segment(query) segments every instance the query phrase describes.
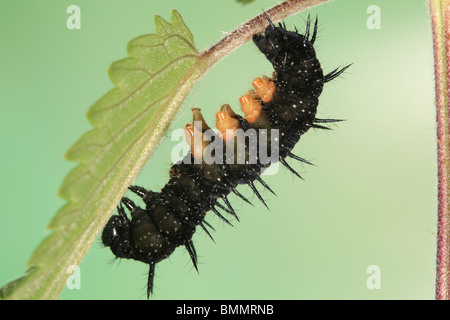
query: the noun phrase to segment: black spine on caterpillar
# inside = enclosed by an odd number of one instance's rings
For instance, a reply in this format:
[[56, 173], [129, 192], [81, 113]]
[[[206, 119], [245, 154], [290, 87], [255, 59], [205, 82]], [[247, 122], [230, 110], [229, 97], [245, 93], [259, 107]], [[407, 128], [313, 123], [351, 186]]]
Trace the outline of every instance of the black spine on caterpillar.
[[[103, 244], [109, 247], [117, 258], [133, 259], [149, 264], [150, 269], [147, 286], [147, 298], [152, 293], [155, 264], [171, 255], [178, 246], [184, 245], [197, 269], [197, 255], [191, 239], [198, 225], [212, 238], [207, 228], [212, 228], [204, 219], [207, 212], [212, 211], [224, 221], [232, 225], [217, 208], [239, 219], [226, 198], [231, 191], [247, 202], [250, 202], [235, 189], [240, 184], [248, 184], [262, 202], [267, 206], [255, 186], [254, 181], [259, 181], [264, 187], [273, 192], [260, 177], [261, 172], [272, 163], [279, 161], [291, 171], [301, 178], [299, 174], [284, 161], [287, 156], [306, 163], [307, 161], [291, 153], [291, 151], [302, 135], [311, 128], [328, 129], [320, 124], [339, 120], [329, 119], [319, 119], [315, 117], [319, 97], [325, 83], [338, 76], [348, 68], [337, 69], [324, 76], [313, 46], [317, 35], [317, 18], [310, 36], [310, 17], [308, 16], [305, 34], [286, 30], [285, 25], [275, 26], [266, 14], [269, 25], [263, 34], [254, 34], [253, 41], [274, 67], [273, 78], [264, 77], [256, 79], [253, 83], [255, 90], [251, 90], [239, 100], [245, 117], [239, 116], [227, 105], [222, 106], [221, 111], [216, 114], [219, 134], [213, 133], [204, 121], [198, 108], [193, 109], [194, 124], [186, 126], [185, 133], [192, 150], [181, 161], [170, 168], [170, 180], [159, 193], [135, 186], [128, 188], [142, 198], [147, 208], [143, 209], [134, 204], [130, 199], [124, 197], [118, 207], [118, 215], [113, 215], [104, 228], [102, 235]], [[244, 139], [243, 148], [236, 149], [239, 132], [248, 133], [251, 129], [257, 133], [256, 140]], [[209, 161], [203, 157], [206, 149], [213, 143], [221, 142], [210, 153], [216, 161]], [[269, 149], [278, 156], [264, 161], [260, 149], [264, 149], [266, 159]], [[126, 215], [123, 205], [130, 211], [131, 219]], [[205, 142], [204, 135], [209, 136], [209, 142]], [[266, 148], [260, 147], [264, 139]], [[222, 198], [224, 205], [217, 201]], [[257, 157], [251, 162], [254, 153]], [[277, 139], [271, 139], [275, 134]]]

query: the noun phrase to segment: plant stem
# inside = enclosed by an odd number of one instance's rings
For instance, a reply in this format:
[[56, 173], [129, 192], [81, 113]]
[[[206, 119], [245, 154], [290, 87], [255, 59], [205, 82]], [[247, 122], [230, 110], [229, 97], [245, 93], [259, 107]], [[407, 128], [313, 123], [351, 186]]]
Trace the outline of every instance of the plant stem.
[[254, 34], [263, 32], [268, 25], [268, 22], [265, 13], [269, 16], [273, 23], [275, 24], [288, 17], [298, 12], [306, 9], [333, 0], [288, 0], [283, 2], [243, 24], [234, 30], [209, 49], [203, 52], [202, 56], [207, 57], [208, 67], [215, 63], [222, 58], [226, 56], [245, 43], [251, 40]]
[[450, 242], [450, 148], [450, 104], [449, 100], [450, 90], [449, 82], [450, 76], [450, 0], [429, 0], [430, 13], [432, 22], [435, 69], [435, 81], [437, 132], [438, 172], [438, 222], [437, 247], [436, 300], [448, 300], [450, 297]]

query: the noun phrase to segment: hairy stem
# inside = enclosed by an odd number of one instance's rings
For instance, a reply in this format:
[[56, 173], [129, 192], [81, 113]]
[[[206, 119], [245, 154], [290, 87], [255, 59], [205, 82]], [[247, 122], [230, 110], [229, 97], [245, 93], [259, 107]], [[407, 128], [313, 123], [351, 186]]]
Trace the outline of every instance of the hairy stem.
[[448, 300], [450, 297], [450, 286], [449, 284], [450, 276], [450, 179], [450, 104], [449, 100], [450, 90], [449, 82], [450, 76], [450, 0], [429, 0], [430, 13], [432, 23], [433, 35], [435, 70], [435, 78], [437, 129], [438, 171], [438, 223], [437, 248], [436, 300]]
[[[251, 40], [253, 35], [264, 31], [268, 24], [265, 12], [240, 26], [230, 33], [224, 38], [203, 53], [202, 55], [207, 58], [207, 66], [208, 68], [221, 59], [245, 43]], [[331, 0], [288, 0], [272, 8], [266, 12], [274, 24], [279, 22], [289, 16], [303, 10]]]

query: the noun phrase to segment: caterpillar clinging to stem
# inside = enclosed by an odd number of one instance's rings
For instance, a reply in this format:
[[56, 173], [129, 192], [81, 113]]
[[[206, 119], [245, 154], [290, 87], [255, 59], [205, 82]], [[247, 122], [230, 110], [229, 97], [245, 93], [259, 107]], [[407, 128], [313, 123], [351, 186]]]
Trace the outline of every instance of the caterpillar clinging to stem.
[[[146, 208], [141, 208], [125, 196], [118, 207], [118, 215], [111, 216], [102, 233], [102, 243], [109, 247], [116, 257], [137, 260], [149, 265], [147, 288], [147, 299], [152, 292], [156, 264], [170, 256], [178, 246], [185, 246], [197, 270], [197, 254], [191, 239], [198, 225], [212, 238], [208, 228], [212, 228], [205, 220], [206, 213], [211, 211], [227, 223], [231, 224], [223, 214], [229, 214], [238, 220], [238, 216], [226, 197], [232, 193], [249, 202], [236, 188], [242, 184], [247, 184], [261, 201], [267, 206], [253, 182], [257, 181], [273, 193], [269, 186], [260, 178], [261, 173], [273, 163], [278, 161], [297, 176], [302, 178], [285, 160], [287, 156], [310, 165], [308, 161], [291, 152], [303, 134], [311, 128], [328, 129], [324, 124], [339, 121], [335, 119], [316, 119], [318, 100], [325, 84], [342, 74], [349, 66], [338, 68], [324, 75], [314, 48], [318, 26], [317, 16], [311, 33], [311, 19], [308, 15], [305, 33], [301, 35], [297, 30], [289, 32], [284, 24], [274, 25], [266, 13], [268, 26], [264, 32], [253, 36], [253, 42], [275, 68], [272, 78], [264, 76], [253, 81], [253, 89], [239, 99], [244, 117], [234, 112], [229, 105], [224, 105], [216, 115], [217, 134], [204, 121], [199, 108], [193, 108], [193, 123], [185, 126], [186, 139], [190, 146], [190, 151], [183, 160], [173, 165], [170, 170], [170, 179], [160, 192], [153, 192], [137, 186], [129, 186], [130, 190], [142, 198]], [[125, 208], [130, 211], [131, 219], [126, 215]], [[225, 204], [218, 203], [221, 198]]]

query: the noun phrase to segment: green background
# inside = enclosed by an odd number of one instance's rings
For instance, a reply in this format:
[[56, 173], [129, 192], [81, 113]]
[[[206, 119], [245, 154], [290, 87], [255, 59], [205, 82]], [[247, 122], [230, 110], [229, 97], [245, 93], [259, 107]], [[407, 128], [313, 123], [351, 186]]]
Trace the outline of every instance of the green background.
[[[178, 248], [171, 257], [157, 265], [153, 299], [434, 299], [436, 228], [436, 150], [431, 27], [425, 1], [337, 0], [312, 9], [310, 14], [319, 16], [319, 34], [316, 42], [317, 54], [325, 72], [353, 62], [346, 74], [327, 84], [320, 100], [318, 117], [347, 119], [333, 126], [333, 131], [309, 131], [293, 151], [317, 165], [309, 166], [291, 162], [307, 181], [301, 181], [282, 167], [277, 174], [265, 178], [277, 195], [262, 191], [271, 211], [266, 210], [245, 185], [239, 189], [254, 200], [254, 208], [235, 197], [229, 197], [241, 220], [233, 229], [209, 213], [206, 219], [216, 227], [215, 244], [201, 230], [193, 236], [200, 262], [200, 274], [195, 273], [186, 250]], [[132, 38], [154, 31], [154, 14], [170, 19], [171, 9], [178, 9], [193, 34], [199, 51], [206, 49], [235, 27], [275, 5], [276, 1], [257, 0], [244, 6], [234, 0], [211, 1], [98, 0], [94, 1], [7, 1], [0, 2], [0, 114], [1, 168], [0, 191], [2, 202], [0, 230], [0, 285], [24, 273], [28, 257], [47, 233], [46, 226], [64, 201], [56, 196], [64, 177], [75, 164], [64, 160], [65, 151], [90, 127], [85, 116], [89, 107], [113, 86], [106, 73], [110, 63], [126, 57], [126, 45]], [[192, 91], [172, 128], [182, 128], [191, 119], [190, 108], [199, 106], [210, 125], [214, 124], [214, 114], [222, 104], [228, 103], [238, 110], [238, 98], [250, 88], [252, 79], [262, 74], [271, 75], [272, 68], [252, 43], [248, 43], [230, 55], [207, 74]], [[137, 261], [112, 261], [114, 255], [97, 240], [81, 264], [81, 289], [63, 289], [60, 299], [144, 299], [147, 266]], [[167, 182], [171, 148], [179, 141], [170, 141], [170, 132], [137, 179], [137, 184], [157, 190]], [[81, 9], [81, 31], [66, 28], [67, 6], [77, 4]], [[366, 25], [368, 5], [378, 5], [381, 10], [381, 30], [369, 30]], [[366, 285], [369, 265], [378, 265], [381, 271], [381, 290], [369, 290]], [[288, 18], [285, 24], [303, 31], [307, 14], [303, 12]]]

